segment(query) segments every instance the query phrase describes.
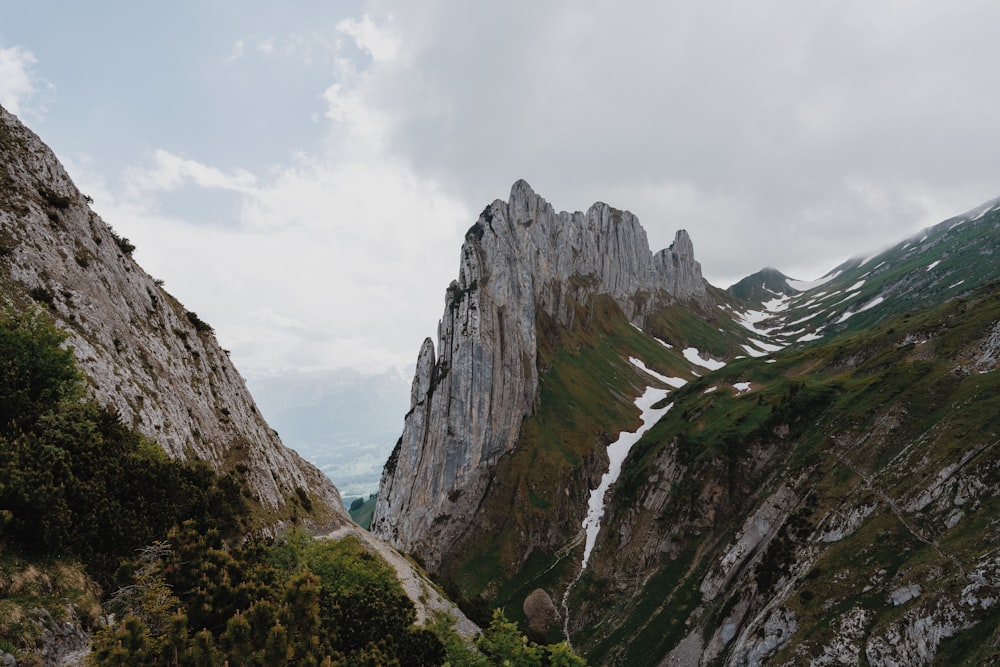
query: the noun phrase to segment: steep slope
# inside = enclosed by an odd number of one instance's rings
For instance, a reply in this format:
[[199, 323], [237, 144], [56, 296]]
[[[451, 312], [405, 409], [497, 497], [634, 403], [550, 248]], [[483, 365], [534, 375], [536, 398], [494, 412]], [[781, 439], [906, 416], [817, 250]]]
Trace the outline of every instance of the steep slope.
[[847, 262], [820, 285], [806, 285], [766, 269], [729, 294], [660, 276], [661, 266], [700, 276], [687, 235], [678, 233], [672, 262], [648, 261], [636, 220], [599, 204], [585, 214], [557, 214], [520, 182], [508, 201], [490, 205], [466, 236], [459, 279], [449, 288], [437, 346], [427, 340], [421, 351], [402, 438], [384, 472], [374, 525], [377, 532], [418, 557], [471, 605], [502, 605], [542, 637], [566, 636], [597, 665], [696, 664], [986, 664], [1000, 652], [996, 510], [1000, 305], [999, 271], [990, 258], [998, 240], [995, 206], [986, 205], [866, 261]]
[[[818, 280], [810, 282], [797, 281], [765, 270], [730, 287], [728, 292], [750, 305], [748, 310], [737, 309], [735, 313], [755, 335], [762, 336], [772, 344], [782, 346], [832, 337], [847, 332], [860, 331], [892, 315], [939, 303], [967, 294], [996, 277], [995, 258], [1000, 251], [1000, 200], [992, 200], [962, 215], [943, 221], [883, 251], [848, 260]], [[752, 290], [766, 273], [769, 277], [761, 290]]]
[[790, 286], [788, 277], [775, 268], [766, 267], [760, 271], [745, 278], [726, 289], [731, 294], [742, 301], [759, 306], [776, 298], [794, 295], [799, 291]]
[[1000, 283], [991, 283], [971, 295], [934, 308], [898, 316], [877, 327], [766, 361], [742, 359], [673, 393], [674, 408], [635, 446], [609, 499], [607, 515], [588, 569], [571, 594], [569, 628], [575, 644], [597, 664], [645, 665], [664, 664], [989, 664], [1000, 652], [998, 493], [1000, 489]]
[[[436, 347], [428, 338], [420, 352], [402, 437], [385, 468], [372, 525], [375, 534], [423, 559], [429, 570], [443, 577], [464, 597], [521, 604], [534, 577], [544, 571], [568, 581], [579, 566], [588, 496], [609, 465], [605, 448], [616, 433], [638, 422], [635, 400], [649, 386], [675, 386], [740, 351], [745, 333], [718, 307], [730, 300], [703, 280], [688, 234], [680, 230], [672, 247], [653, 254], [635, 216], [598, 202], [585, 213], [557, 213], [522, 180], [513, 185], [509, 202], [493, 201], [465, 236], [458, 279], [448, 289]], [[654, 333], [660, 340], [643, 333], [640, 326]]]
[[47, 146], [12, 115], [0, 107], [0, 287], [6, 308], [22, 308], [34, 304], [47, 308], [70, 337], [68, 341], [87, 376], [94, 396], [117, 410], [123, 421], [157, 442], [174, 458], [207, 460], [217, 471], [236, 472], [246, 483], [259, 507], [260, 527], [271, 527], [295, 517], [306, 518], [319, 527], [334, 528], [349, 521], [336, 489], [326, 477], [291, 450], [285, 448], [260, 415], [241, 378], [207, 324], [187, 310], [131, 259], [132, 245], [118, 236], [95, 214]]

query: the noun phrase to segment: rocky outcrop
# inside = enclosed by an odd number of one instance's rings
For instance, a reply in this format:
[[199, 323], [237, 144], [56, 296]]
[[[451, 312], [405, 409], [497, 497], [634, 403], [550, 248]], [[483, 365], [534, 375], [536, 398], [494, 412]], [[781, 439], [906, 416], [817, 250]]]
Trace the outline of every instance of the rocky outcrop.
[[492, 466], [515, 446], [522, 421], [535, 410], [539, 384], [536, 319], [543, 312], [568, 329], [573, 326], [579, 306], [595, 295], [609, 295], [631, 321], [639, 327], [653, 310], [673, 301], [706, 299], [707, 288], [687, 233], [679, 230], [672, 247], [652, 255], [645, 232], [634, 215], [597, 202], [585, 213], [557, 212], [522, 180], [512, 187], [508, 203], [498, 200], [487, 207], [467, 233], [461, 252], [458, 279], [448, 287], [436, 348], [429, 338], [420, 350], [403, 434], [383, 473], [371, 530], [396, 546], [419, 554], [433, 572], [446, 552], [467, 531], [490, 484]]
[[206, 323], [175, 300], [131, 258], [132, 245], [114, 233], [93, 211], [47, 146], [6, 110], [0, 109], [0, 285], [6, 306], [25, 307], [34, 304], [48, 309], [65, 332], [96, 399], [115, 408], [124, 421], [161, 445], [174, 458], [205, 460], [218, 470], [241, 473], [270, 522], [296, 513], [331, 528], [349, 521], [337, 491], [328, 478], [282, 443], [260, 414], [243, 381]]

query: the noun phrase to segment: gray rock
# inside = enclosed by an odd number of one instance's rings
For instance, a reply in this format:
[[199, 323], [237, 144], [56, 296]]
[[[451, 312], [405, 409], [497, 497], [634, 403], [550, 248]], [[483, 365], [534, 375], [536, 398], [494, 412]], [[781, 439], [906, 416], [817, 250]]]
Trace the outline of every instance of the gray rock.
[[371, 530], [403, 550], [419, 553], [433, 572], [446, 552], [466, 530], [489, 484], [491, 467], [516, 443], [522, 421], [533, 413], [537, 396], [539, 371], [536, 364], [536, 315], [541, 310], [567, 328], [573, 324], [576, 303], [584, 303], [592, 294], [610, 295], [637, 326], [654, 309], [678, 299], [704, 299], [707, 289], [686, 231], [679, 231], [671, 248], [652, 255], [643, 229], [634, 215], [597, 202], [585, 213], [557, 212], [522, 180], [513, 185], [508, 202], [493, 201], [469, 231], [461, 251], [458, 279], [449, 286], [435, 350], [429, 339], [421, 346], [403, 435], [383, 473]]
[[200, 458], [219, 470], [231, 469], [235, 461], [245, 466], [247, 480], [254, 496], [267, 508], [276, 508], [295, 497], [297, 488], [309, 492], [314, 503], [328, 505], [331, 526], [350, 521], [336, 489], [326, 476], [285, 446], [261, 416], [243, 380], [209, 328], [189, 312], [134, 261], [127, 247], [88, 205], [50, 149], [11, 114], [0, 108], [3, 191], [0, 201], [0, 229], [7, 251], [5, 268], [13, 285], [24, 294], [44, 295], [59, 327], [65, 331], [95, 399], [116, 409], [123, 421], [158, 443], [172, 457], [182, 459]]

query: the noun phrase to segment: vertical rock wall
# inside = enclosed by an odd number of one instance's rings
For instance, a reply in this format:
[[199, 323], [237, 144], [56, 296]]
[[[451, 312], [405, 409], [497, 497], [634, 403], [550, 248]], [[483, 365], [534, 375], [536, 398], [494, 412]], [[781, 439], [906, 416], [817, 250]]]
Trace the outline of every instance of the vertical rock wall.
[[433, 572], [446, 552], [470, 526], [490, 484], [492, 465], [515, 446], [523, 419], [532, 414], [537, 400], [536, 315], [541, 310], [568, 327], [573, 324], [574, 303], [585, 303], [592, 294], [610, 294], [637, 326], [651, 310], [672, 300], [706, 298], [706, 285], [687, 233], [679, 230], [671, 248], [652, 255], [645, 232], [634, 215], [597, 202], [585, 213], [557, 212], [522, 180], [514, 184], [508, 202], [494, 201], [468, 232], [461, 251], [459, 277], [447, 288], [445, 310], [439, 325], [437, 350], [429, 338], [420, 350], [404, 432], [383, 473], [372, 531], [400, 548], [420, 554]]

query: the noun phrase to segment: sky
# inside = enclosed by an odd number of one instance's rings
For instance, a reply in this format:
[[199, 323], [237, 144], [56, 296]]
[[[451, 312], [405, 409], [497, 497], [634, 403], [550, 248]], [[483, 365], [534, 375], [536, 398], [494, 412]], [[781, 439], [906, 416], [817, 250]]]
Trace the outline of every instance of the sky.
[[647, 230], [653, 252], [670, 244], [677, 229], [687, 228], [707, 280], [722, 288], [767, 265], [800, 279], [815, 279], [851, 256], [864, 255], [1000, 195], [1000, 137], [999, 2], [773, 0], [678, 2], [387, 0], [324, 1], [180, 0], [175, 2], [4, 0], [0, 23], [0, 102], [48, 142], [102, 218], [136, 245], [135, 259], [210, 325], [246, 377], [352, 368], [371, 373], [412, 365], [424, 337], [435, 337], [447, 285], [457, 274], [461, 239], [486, 204], [508, 196], [512, 182], [523, 177], [558, 210], [584, 210], [597, 200], [634, 212]]

